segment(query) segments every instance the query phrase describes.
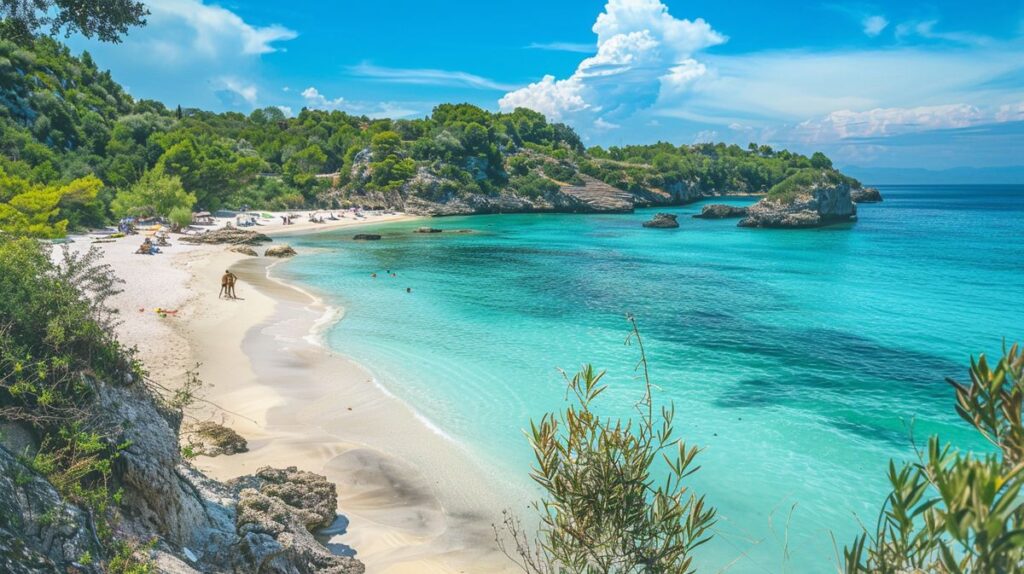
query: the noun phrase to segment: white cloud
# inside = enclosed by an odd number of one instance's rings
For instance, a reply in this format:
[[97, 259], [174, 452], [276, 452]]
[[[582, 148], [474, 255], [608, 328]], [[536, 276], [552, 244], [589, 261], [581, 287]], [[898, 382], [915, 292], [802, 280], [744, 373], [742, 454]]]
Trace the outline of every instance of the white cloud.
[[357, 76], [391, 83], [459, 87], [504, 91], [514, 89], [515, 86], [498, 82], [494, 80], [466, 72], [434, 69], [391, 68], [364, 63], [349, 68], [350, 73]]
[[288, 117], [294, 117], [294, 113], [293, 109], [289, 106], [281, 105], [277, 105], [279, 106], [274, 106], [277, 108]]
[[532, 49], [552, 51], [559, 51], [579, 53], [593, 53], [596, 47], [590, 43], [553, 42], [545, 43], [538, 43], [534, 42], [525, 47], [528, 49]]
[[259, 25], [248, 22], [235, 12], [203, 0], [145, 0], [150, 13], [146, 26], [134, 29], [125, 37], [123, 45], [110, 45], [76, 36], [68, 42], [76, 49], [88, 49], [102, 67], [111, 69], [115, 78], [131, 81], [138, 97], [158, 99], [168, 104], [220, 109], [246, 108], [258, 105], [261, 59], [269, 54], [283, 50], [282, 43], [297, 37], [297, 33], [281, 25]]
[[255, 107], [258, 100], [258, 88], [254, 85], [234, 77], [221, 77], [222, 89], [232, 93], [241, 98], [251, 106]]
[[581, 61], [572, 75], [564, 79], [557, 79], [549, 75], [523, 88], [509, 92], [498, 103], [505, 111], [520, 107], [534, 109], [556, 120], [575, 120], [583, 122], [589, 117], [596, 126], [599, 119], [610, 125], [615, 118], [625, 118], [656, 103], [663, 88], [676, 91], [683, 89], [706, 72], [706, 68], [693, 58], [694, 54], [708, 47], [723, 43], [727, 40], [702, 19], [691, 20], [674, 18], [660, 0], [609, 0], [592, 29], [597, 36], [596, 54]]
[[[162, 27], [167, 25], [184, 24], [191, 32], [190, 50], [183, 50], [182, 36], [176, 39], [178, 53], [185, 55], [192, 52], [214, 57], [232, 53], [244, 55], [259, 55], [278, 51], [276, 43], [297, 38], [297, 33], [280, 25], [254, 26], [246, 22], [237, 14], [219, 6], [206, 4], [199, 0], [151, 0], [146, 4], [151, 13], [148, 19], [148, 26]], [[166, 54], [168, 49], [167, 42], [160, 40]]]
[[957, 31], [942, 31], [936, 30], [937, 20], [904, 22], [895, 27], [896, 38], [905, 39], [916, 36], [930, 40], [936, 40], [971, 46], [991, 46], [995, 41], [990, 37], [969, 32]]
[[311, 86], [303, 91], [302, 95], [305, 99], [308, 107], [322, 109], [340, 109], [345, 103], [345, 99], [341, 97], [333, 99], [329, 99], [322, 95], [316, 88]]
[[402, 118], [411, 116], [421, 113], [421, 106], [412, 106], [408, 103], [396, 102], [352, 102], [340, 96], [332, 99], [325, 96], [316, 88], [311, 86], [302, 92], [307, 107], [312, 109], [337, 110], [356, 115], [364, 115], [371, 118]]
[[832, 112], [820, 120], [810, 120], [800, 123], [795, 130], [798, 139], [807, 142], [834, 141], [838, 139], [869, 137], [881, 137], [930, 130], [967, 127], [993, 121], [994, 117], [975, 106], [962, 103], [932, 106], [922, 106], [907, 108], [877, 108], [865, 111], [843, 110]]
[[889, 21], [884, 16], [878, 15], [866, 16], [862, 21], [863, 29], [865, 34], [871, 37], [876, 37], [889, 26]]

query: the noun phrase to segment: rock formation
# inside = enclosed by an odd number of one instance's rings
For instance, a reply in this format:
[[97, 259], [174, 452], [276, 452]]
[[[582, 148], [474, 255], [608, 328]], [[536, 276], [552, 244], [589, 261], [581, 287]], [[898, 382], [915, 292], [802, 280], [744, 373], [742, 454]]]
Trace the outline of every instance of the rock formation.
[[183, 236], [180, 240], [186, 243], [199, 244], [218, 244], [249, 245], [259, 245], [260, 243], [273, 241], [270, 237], [259, 232], [234, 228], [223, 228], [197, 235], [191, 235]]
[[246, 440], [234, 430], [211, 421], [202, 421], [191, 426], [185, 434], [189, 445], [197, 455], [213, 457], [223, 455], [231, 455], [248, 451]]
[[643, 227], [652, 228], [678, 228], [679, 224], [677, 220], [677, 215], [665, 213], [658, 213], [650, 220], [643, 223]]
[[258, 256], [258, 252], [256, 252], [253, 248], [246, 245], [237, 245], [239, 246], [232, 247], [227, 250], [238, 253], [250, 256]]
[[414, 231], [416, 233], [425, 234], [442, 233], [443, 230], [441, 229], [429, 227], [420, 227]]
[[378, 234], [357, 234], [353, 236], [353, 240], [371, 240], [371, 241], [375, 240], [379, 240], [383, 237]]
[[819, 181], [787, 197], [774, 197], [770, 195], [749, 208], [747, 217], [739, 222], [739, 227], [782, 228], [808, 228], [855, 220], [856, 216], [856, 206], [851, 199], [851, 186], [845, 182], [834, 183], [826, 181]]
[[745, 217], [748, 212], [748, 208], [723, 204], [714, 204], [704, 206], [701, 213], [693, 216], [694, 218], [713, 219], [721, 219]]
[[883, 200], [882, 196], [877, 188], [866, 187], [862, 188], [851, 190], [851, 200], [855, 203], [873, 203], [882, 202]]
[[264, 253], [265, 256], [270, 257], [285, 258], [297, 255], [297, 252], [289, 245], [285, 244], [268, 248]]

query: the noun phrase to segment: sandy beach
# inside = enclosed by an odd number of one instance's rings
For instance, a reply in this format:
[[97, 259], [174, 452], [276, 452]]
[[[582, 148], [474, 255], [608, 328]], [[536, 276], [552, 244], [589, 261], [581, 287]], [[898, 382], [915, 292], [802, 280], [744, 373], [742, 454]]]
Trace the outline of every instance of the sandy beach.
[[[200, 469], [218, 480], [253, 472], [261, 466], [296, 467], [323, 474], [339, 487], [339, 517], [327, 543], [336, 553], [354, 552], [371, 573], [512, 572], [512, 564], [495, 549], [491, 524], [501, 520], [501, 509], [528, 499], [528, 493], [518, 491], [474, 461], [457, 443], [451, 441], [376, 382], [368, 369], [321, 346], [317, 334], [335, 323], [341, 311], [328, 307], [315, 295], [274, 278], [273, 269], [281, 260], [246, 256], [228, 251], [226, 246], [189, 246], [172, 234], [171, 245], [155, 256], [133, 255], [141, 236], [132, 236], [98, 244], [106, 261], [127, 284], [113, 302], [123, 314], [118, 334], [125, 343], [136, 346], [153, 379], [170, 388], [183, 384], [188, 370], [196, 370], [203, 382], [202, 401], [187, 414], [186, 423], [209, 419], [233, 428], [248, 440], [249, 453], [193, 460]], [[257, 231], [276, 236], [411, 219], [402, 214], [375, 214], [362, 219], [260, 226]], [[238, 300], [218, 299], [219, 279], [226, 268], [239, 276]], [[78, 237], [71, 247], [78, 251], [93, 245], [89, 237]], [[156, 309], [176, 311], [170, 314], [157, 313]]]

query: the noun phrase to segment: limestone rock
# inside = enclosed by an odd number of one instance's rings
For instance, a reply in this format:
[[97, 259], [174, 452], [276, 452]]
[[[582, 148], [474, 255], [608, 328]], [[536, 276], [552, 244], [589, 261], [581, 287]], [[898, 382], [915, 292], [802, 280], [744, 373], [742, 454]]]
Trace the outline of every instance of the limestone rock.
[[701, 213], [693, 216], [694, 218], [713, 219], [721, 219], [745, 217], [748, 212], [748, 208], [723, 204], [714, 204], [704, 206]]
[[379, 240], [383, 237], [378, 234], [357, 234], [353, 236], [353, 240]]
[[194, 450], [196, 454], [213, 457], [221, 455], [231, 455], [248, 451], [246, 439], [232, 429], [210, 421], [203, 421], [192, 426], [187, 434], [189, 444]]
[[875, 203], [882, 202], [884, 199], [877, 188], [866, 187], [857, 189], [851, 190], [851, 200], [855, 203]]
[[441, 229], [429, 227], [421, 227], [414, 231], [416, 232], [414, 233], [429, 234], [438, 233], [442, 233], [443, 230]]
[[650, 220], [643, 223], [643, 227], [652, 228], [678, 228], [679, 224], [677, 220], [677, 215], [665, 213], [658, 213]]
[[240, 478], [230, 482], [239, 495], [236, 524], [242, 560], [255, 572], [274, 574], [362, 574], [365, 570], [363, 564], [353, 558], [332, 554], [315, 539], [312, 532], [330, 524], [335, 519], [337, 500], [336, 488], [323, 477], [291, 467], [282, 470], [266, 467], [258, 470], [255, 475]]
[[259, 245], [260, 243], [273, 241], [269, 236], [253, 231], [234, 228], [223, 228], [197, 235], [191, 235], [183, 236], [180, 240], [186, 243], [199, 244]]
[[265, 256], [270, 257], [284, 258], [296, 256], [297, 252], [289, 245], [285, 244], [272, 247], [267, 249], [264, 253]]
[[228, 249], [229, 251], [238, 253], [254, 257], [260, 255], [253, 248], [245, 245], [238, 245]]
[[845, 182], [833, 183], [822, 180], [802, 190], [790, 199], [767, 197], [749, 208], [747, 217], [739, 222], [739, 227], [782, 228], [808, 228], [855, 220], [856, 216], [856, 206], [851, 199], [851, 186]]
[[[7, 450], [0, 446], [0, 572], [11, 574], [48, 574], [58, 572], [73, 572], [81, 574], [101, 574], [97, 559], [102, 555], [88, 516], [76, 506], [64, 502], [57, 491], [50, 483], [22, 464]], [[86, 564], [88, 556], [93, 558], [92, 564]]]

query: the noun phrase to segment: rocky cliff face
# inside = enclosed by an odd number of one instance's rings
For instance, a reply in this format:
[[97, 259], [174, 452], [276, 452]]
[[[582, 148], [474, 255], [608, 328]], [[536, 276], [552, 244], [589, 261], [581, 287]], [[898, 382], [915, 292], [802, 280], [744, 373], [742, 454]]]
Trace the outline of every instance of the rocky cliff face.
[[882, 202], [883, 198], [879, 190], [876, 188], [864, 187], [866, 188], [855, 189], [851, 191], [851, 198], [854, 203], [875, 203]]
[[766, 197], [748, 209], [747, 217], [739, 222], [739, 227], [786, 228], [803, 228], [818, 227], [835, 223], [850, 221], [856, 219], [856, 206], [851, 199], [851, 186], [846, 183], [818, 183], [800, 191], [790, 198], [780, 198]]
[[[113, 478], [122, 495], [116, 510], [119, 515], [116, 536], [127, 540], [156, 541], [154, 548], [146, 552], [159, 571], [183, 573], [310, 574], [321, 571], [336, 574], [361, 574], [365, 568], [354, 558], [333, 555], [316, 541], [312, 533], [334, 521], [337, 498], [334, 486], [318, 475], [295, 470], [262, 469], [227, 486], [205, 477], [180, 456], [178, 435], [181, 413], [158, 406], [146, 392], [134, 385], [116, 386], [97, 383], [97, 399], [90, 407], [99, 416], [117, 422], [124, 433], [118, 439], [128, 446], [116, 460]], [[0, 571], [22, 574], [69, 572], [88, 574], [103, 572], [104, 551], [91, 516], [64, 499], [47, 481], [18, 460], [9, 449], [15, 445], [8, 438], [0, 448]]]

